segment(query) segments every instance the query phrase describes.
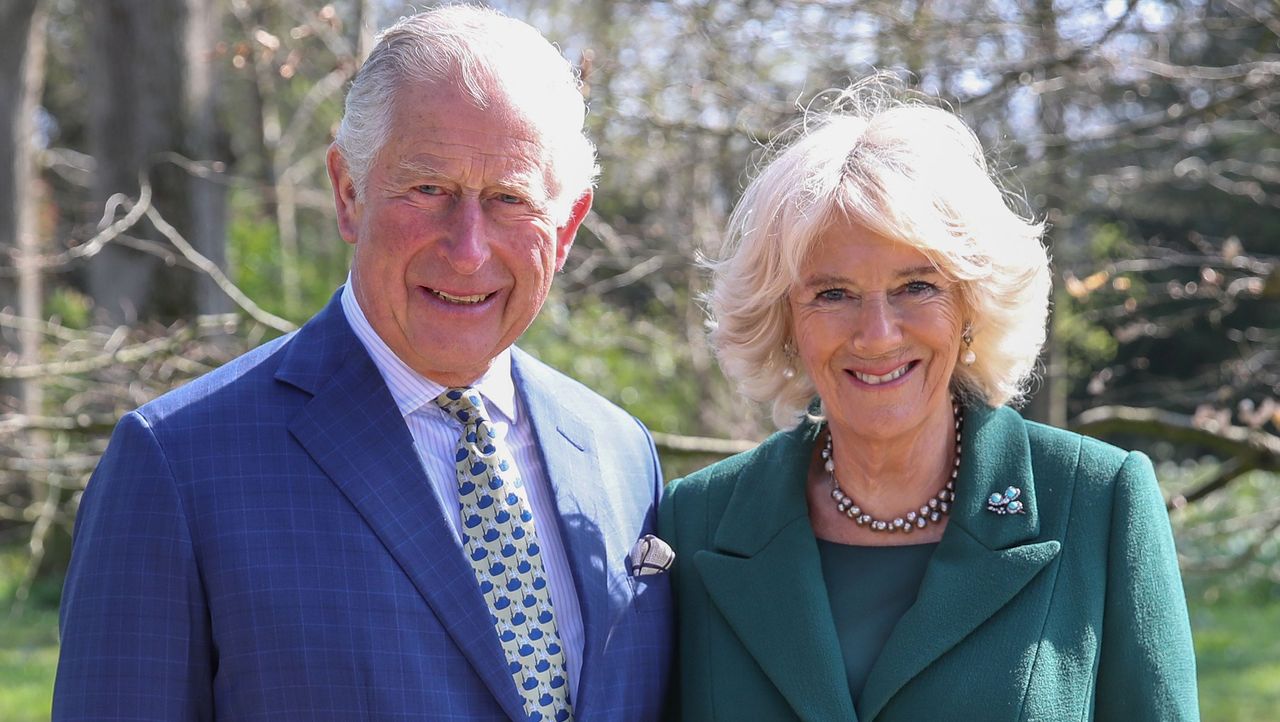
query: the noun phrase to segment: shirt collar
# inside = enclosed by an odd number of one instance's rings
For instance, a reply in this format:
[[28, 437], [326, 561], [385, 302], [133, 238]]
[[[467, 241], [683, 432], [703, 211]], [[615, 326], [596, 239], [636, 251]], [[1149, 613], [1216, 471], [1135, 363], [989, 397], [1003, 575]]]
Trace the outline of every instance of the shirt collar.
[[[447, 387], [427, 378], [411, 368], [391, 349], [372, 327], [356, 299], [353, 280], [349, 274], [341, 295], [341, 304], [348, 323], [369, 354], [382, 376], [402, 416], [406, 417], [434, 401]], [[507, 347], [494, 359], [486, 373], [470, 385], [479, 392], [486, 402], [511, 423], [516, 423], [518, 414], [514, 384], [511, 371], [511, 350]]]

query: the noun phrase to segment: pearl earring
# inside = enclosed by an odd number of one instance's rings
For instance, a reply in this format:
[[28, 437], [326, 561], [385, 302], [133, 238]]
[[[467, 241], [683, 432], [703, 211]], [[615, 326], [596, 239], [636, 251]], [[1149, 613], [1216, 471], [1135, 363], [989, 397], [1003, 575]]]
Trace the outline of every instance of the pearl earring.
[[783, 347], [783, 353], [786, 364], [781, 372], [784, 379], [789, 380], [794, 379], [797, 373], [795, 366], [796, 351], [792, 343], [788, 340]]
[[976, 353], [971, 348], [973, 340], [972, 333], [972, 324], [966, 321], [962, 334], [962, 340], [965, 346], [965, 350], [961, 356], [961, 363], [967, 366], [971, 365], [976, 361], [977, 357]]

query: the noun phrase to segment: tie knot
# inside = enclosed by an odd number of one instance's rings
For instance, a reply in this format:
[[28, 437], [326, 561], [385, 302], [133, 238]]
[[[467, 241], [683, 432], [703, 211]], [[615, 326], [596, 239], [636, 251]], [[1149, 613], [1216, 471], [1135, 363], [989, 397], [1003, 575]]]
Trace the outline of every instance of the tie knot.
[[478, 391], [470, 387], [447, 388], [434, 400], [437, 405], [464, 425], [477, 425], [488, 420], [487, 410]]

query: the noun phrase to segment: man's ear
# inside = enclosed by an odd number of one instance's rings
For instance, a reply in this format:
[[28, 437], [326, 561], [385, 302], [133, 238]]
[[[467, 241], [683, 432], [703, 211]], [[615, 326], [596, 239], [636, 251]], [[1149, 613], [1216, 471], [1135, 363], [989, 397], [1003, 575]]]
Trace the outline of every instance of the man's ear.
[[347, 163], [336, 143], [329, 145], [326, 160], [326, 164], [332, 187], [338, 226], [341, 237], [347, 242], [354, 245], [357, 241], [361, 204], [357, 197], [355, 182], [349, 171]]
[[593, 190], [589, 188], [573, 203], [569, 219], [557, 229], [557, 246], [556, 271], [562, 270], [579, 228], [590, 210], [593, 199]]

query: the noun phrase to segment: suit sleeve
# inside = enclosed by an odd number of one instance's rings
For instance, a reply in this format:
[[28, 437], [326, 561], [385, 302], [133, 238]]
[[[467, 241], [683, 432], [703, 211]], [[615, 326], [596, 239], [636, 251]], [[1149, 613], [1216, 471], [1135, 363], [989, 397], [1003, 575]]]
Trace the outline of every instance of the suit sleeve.
[[60, 609], [61, 648], [51, 717], [55, 720], [212, 720], [212, 680], [213, 666], [208, 615], [187, 520], [168, 462], [151, 426], [135, 411], [121, 419], [106, 452], [86, 488], [77, 516], [72, 557]]
[[1110, 534], [1105, 612], [1098, 673], [1095, 713], [1098, 720], [1199, 720], [1194, 654], [1186, 605], [1168, 515], [1150, 462], [1144, 455], [1130, 452], [1115, 479]]

